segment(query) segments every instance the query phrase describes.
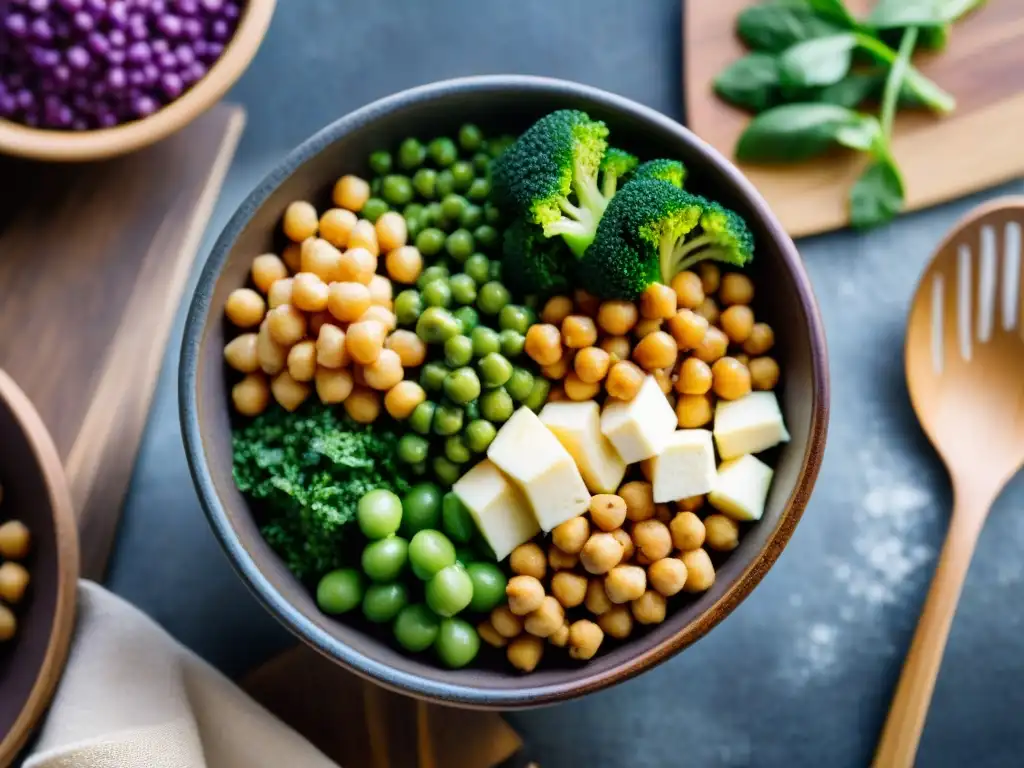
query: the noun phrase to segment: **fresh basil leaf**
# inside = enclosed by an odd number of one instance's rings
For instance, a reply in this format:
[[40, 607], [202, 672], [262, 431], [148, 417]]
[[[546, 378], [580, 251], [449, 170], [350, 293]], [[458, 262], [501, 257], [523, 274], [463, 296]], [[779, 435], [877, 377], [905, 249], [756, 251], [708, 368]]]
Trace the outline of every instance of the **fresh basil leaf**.
[[840, 81], [850, 71], [853, 50], [858, 44], [858, 35], [851, 33], [840, 33], [799, 43], [786, 50], [779, 59], [779, 69], [780, 81], [784, 84], [792, 86], [825, 86]]
[[981, 3], [978, 0], [879, 0], [873, 9], [866, 22], [869, 27], [880, 29], [915, 26], [919, 27], [938, 26], [952, 23]]
[[842, 107], [828, 104], [790, 104], [776, 107], [754, 117], [740, 138], [736, 148], [736, 155], [739, 160], [751, 162], [797, 162], [820, 155], [843, 140], [844, 145], [865, 145], [865, 137], [877, 135], [877, 119]]
[[855, 29], [859, 26], [857, 21], [852, 15], [841, 0], [808, 0], [809, 4], [818, 15], [841, 26], [846, 29]]
[[778, 1], [752, 5], [740, 12], [737, 18], [736, 33], [750, 49], [771, 53], [780, 53], [796, 43], [811, 39], [841, 32], [843, 28], [818, 15], [806, 0], [776, 0]]
[[760, 52], [753, 52], [734, 62], [719, 74], [714, 81], [714, 90], [720, 97], [737, 106], [757, 112], [765, 111], [779, 101], [779, 80], [776, 56]]
[[900, 173], [893, 160], [886, 155], [873, 161], [867, 168], [851, 189], [849, 199], [850, 220], [853, 227], [860, 229], [866, 229], [889, 222], [900, 212], [904, 203], [904, 187]]

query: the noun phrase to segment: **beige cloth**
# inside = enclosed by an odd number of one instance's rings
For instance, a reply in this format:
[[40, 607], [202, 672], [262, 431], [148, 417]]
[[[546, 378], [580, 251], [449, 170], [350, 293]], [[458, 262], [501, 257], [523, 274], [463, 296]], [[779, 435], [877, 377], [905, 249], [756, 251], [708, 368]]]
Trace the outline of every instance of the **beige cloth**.
[[33, 753], [23, 766], [31, 768], [338, 768], [321, 752], [251, 699], [224, 676], [175, 641], [150, 618], [93, 582], [80, 582], [78, 623], [67, 667]]

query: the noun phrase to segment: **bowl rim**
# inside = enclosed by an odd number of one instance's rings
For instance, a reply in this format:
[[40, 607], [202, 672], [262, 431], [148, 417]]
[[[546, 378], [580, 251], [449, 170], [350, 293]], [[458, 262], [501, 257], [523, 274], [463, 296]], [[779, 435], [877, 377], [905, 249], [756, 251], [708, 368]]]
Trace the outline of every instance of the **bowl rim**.
[[51, 701], [68, 655], [75, 622], [79, 568], [79, 548], [77, 527], [70, 489], [58, 451], [40, 416], [27, 396], [8, 374], [0, 368], [0, 400], [5, 401], [26, 437], [44, 479], [53, 513], [56, 542], [58, 576], [54, 618], [44, 657], [31, 690], [10, 730], [0, 741], [0, 765], [7, 765], [25, 744], [33, 729]]
[[220, 57], [200, 80], [176, 99], [147, 117], [110, 128], [78, 132], [34, 128], [0, 118], [0, 153], [38, 160], [63, 162], [99, 160], [127, 153], [155, 142], [179, 130], [215, 104], [243, 74], [258, 50], [272, 18], [276, 0], [248, 0], [234, 34]]
[[[565, 80], [525, 75], [484, 75], [444, 80], [407, 89], [375, 101], [343, 116], [313, 135], [288, 154], [243, 201], [218, 238], [202, 270], [186, 318], [179, 368], [179, 414], [188, 463], [204, 510], [231, 563], [256, 597], [287, 629], [316, 650], [360, 677], [394, 691], [441, 703], [483, 709], [511, 709], [533, 707], [578, 697], [626, 680], [660, 663], [705, 635], [740, 604], [779, 557], [802, 514], [819, 471], [826, 437], [829, 407], [828, 361], [824, 327], [808, 276], [793, 242], [756, 189], [732, 163], [681, 124], [644, 105], [603, 90]], [[811, 354], [812, 397], [810, 435], [797, 479], [775, 529], [764, 546], [721, 597], [676, 634], [620, 666], [581, 677], [572, 683], [522, 689], [483, 689], [468, 685], [430, 680], [394, 668], [354, 650], [315, 625], [273, 587], [237, 537], [219, 497], [207, 464], [199, 418], [197, 393], [201, 346], [213, 291], [234, 242], [259, 207], [293, 171], [355, 128], [405, 106], [429, 101], [441, 95], [509, 89], [589, 99], [610, 110], [627, 113], [677, 134], [720, 171], [760, 216], [794, 278], [795, 288], [807, 319]]]

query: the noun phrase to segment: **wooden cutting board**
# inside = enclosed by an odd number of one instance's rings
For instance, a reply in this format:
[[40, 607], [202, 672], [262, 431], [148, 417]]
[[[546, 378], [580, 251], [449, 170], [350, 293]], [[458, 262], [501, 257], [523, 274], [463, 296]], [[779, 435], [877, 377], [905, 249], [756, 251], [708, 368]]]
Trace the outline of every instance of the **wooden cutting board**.
[[170, 332], [195, 255], [245, 121], [242, 108], [221, 104], [175, 135], [137, 153], [100, 163], [48, 165], [0, 157], [0, 364], [32, 399], [54, 439], [68, 474], [80, 530], [82, 577], [102, 579]]
[[[957, 98], [957, 110], [943, 118], [924, 112], [900, 112], [896, 122], [893, 147], [905, 178], [908, 210], [923, 208], [1024, 175], [1024, 0], [990, 0], [980, 9], [955, 25], [946, 51], [916, 57], [915, 62], [924, 73]], [[684, 4], [684, 71], [687, 124], [695, 133], [730, 158], [749, 115], [722, 102], [712, 92], [712, 81], [720, 70], [747, 52], [734, 33], [735, 18], [742, 8], [754, 4], [754, 0], [690, 0]], [[739, 166], [767, 200], [791, 235], [802, 236], [840, 228], [848, 223], [846, 203], [849, 188], [858, 177], [864, 161], [853, 153], [794, 166]], [[868, 0], [848, 0], [848, 6], [861, 15], [874, 4]]]

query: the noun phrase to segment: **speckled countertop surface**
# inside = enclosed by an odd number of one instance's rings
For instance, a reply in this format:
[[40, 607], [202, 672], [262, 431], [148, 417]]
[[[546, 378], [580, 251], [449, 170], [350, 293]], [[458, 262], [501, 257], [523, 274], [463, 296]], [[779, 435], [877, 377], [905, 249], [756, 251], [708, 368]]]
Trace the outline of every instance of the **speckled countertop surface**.
[[[951, 504], [947, 479], [912, 417], [903, 380], [901, 353], [905, 315], [918, 273], [945, 231], [975, 203], [999, 194], [1024, 192], [1023, 182], [901, 219], [888, 228], [866, 235], [836, 233], [799, 242], [822, 307], [831, 353], [833, 396], [829, 443], [815, 495], [787, 551], [755, 592], [726, 622], [686, 653], [625, 685], [565, 706], [511, 715], [543, 768], [563, 766], [867, 766], [941, 541]], [[335, 117], [387, 93], [445, 77], [507, 71], [576, 79], [632, 98], [681, 119], [679, 0], [518, 0], [512, 4], [487, 0], [289, 0], [280, 4], [265, 45], [231, 96], [249, 110], [249, 122], [199, 259], [236, 205], [283, 152]], [[230, 674], [239, 674], [292, 642], [289, 635], [249, 596], [212, 537], [191, 487], [178, 428], [175, 385], [180, 319], [168, 355], [127, 504], [108, 585], [150, 613], [177, 637]], [[954, 626], [921, 749], [919, 766], [1019, 766], [1024, 746], [1019, 714], [1024, 703], [1024, 657], [1020, 638], [1024, 617], [1024, 484], [1014, 481], [997, 505], [981, 539]]]

